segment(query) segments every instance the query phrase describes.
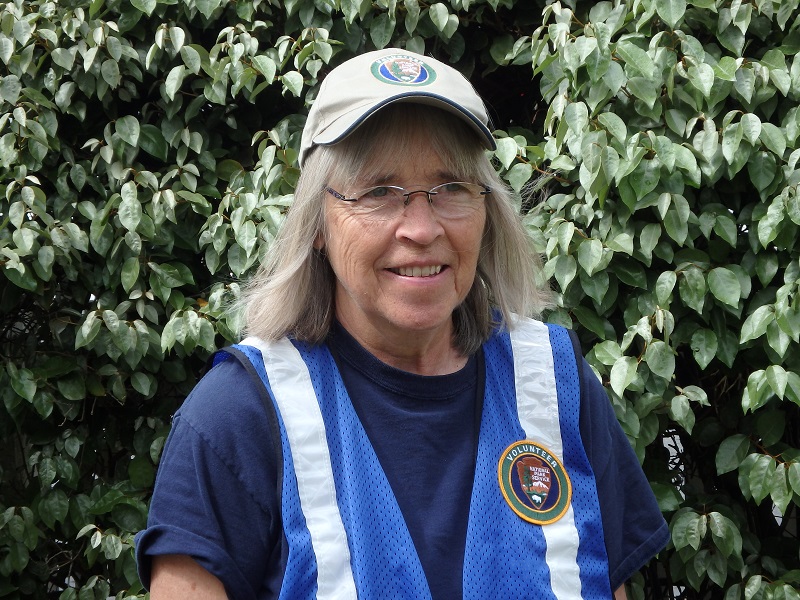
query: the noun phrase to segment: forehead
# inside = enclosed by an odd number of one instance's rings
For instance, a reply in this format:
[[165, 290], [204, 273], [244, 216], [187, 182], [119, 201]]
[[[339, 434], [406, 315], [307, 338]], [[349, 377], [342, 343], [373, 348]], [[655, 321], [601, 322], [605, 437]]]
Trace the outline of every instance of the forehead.
[[364, 183], [392, 183], [400, 185], [404, 183], [441, 183], [445, 181], [468, 179], [473, 168], [469, 163], [458, 140], [444, 140], [417, 126], [412, 125], [405, 131], [387, 130], [371, 138], [362, 140], [356, 147], [343, 148], [342, 160], [337, 162], [333, 175], [337, 182], [356, 185]]
[[390, 152], [374, 156], [357, 170], [354, 174], [356, 181], [368, 183], [392, 183], [400, 185], [411, 183], [440, 183], [446, 180], [451, 181], [455, 175], [447, 162], [430, 145], [420, 145], [414, 147], [412, 151], [396, 155]]
[[[335, 184], [345, 188], [359, 186], [364, 182], [391, 176], [400, 171], [430, 169], [431, 162], [435, 160], [434, 173], [445, 171], [450, 176], [447, 180], [473, 180], [485, 159], [481, 142], [463, 122], [451, 114], [436, 108], [414, 103], [398, 102], [387, 106], [375, 114], [343, 140], [331, 146], [324, 147], [330, 158], [330, 167], [325, 176], [328, 184]], [[414, 183], [425, 183], [416, 177]]]

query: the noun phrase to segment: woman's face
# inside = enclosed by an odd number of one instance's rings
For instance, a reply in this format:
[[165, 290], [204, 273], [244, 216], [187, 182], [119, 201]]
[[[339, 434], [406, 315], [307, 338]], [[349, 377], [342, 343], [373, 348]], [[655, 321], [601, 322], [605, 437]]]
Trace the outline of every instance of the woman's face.
[[[358, 339], [375, 339], [376, 335], [385, 340], [397, 340], [424, 333], [452, 335], [452, 311], [463, 301], [473, 284], [486, 218], [485, 206], [481, 200], [478, 208], [464, 217], [444, 220], [436, 216], [424, 193], [414, 194], [402, 213], [393, 219], [382, 221], [369, 220], [356, 212], [351, 204], [326, 194], [326, 232], [324, 247], [336, 277], [335, 301], [337, 319]], [[418, 151], [406, 156], [397, 156], [395, 160], [380, 159], [386, 165], [373, 181], [360, 180], [350, 189], [337, 189], [346, 195], [373, 185], [395, 185], [411, 190], [428, 190], [437, 185], [458, 179], [445, 168], [423, 133], [416, 133]], [[337, 182], [329, 182], [335, 190]]]

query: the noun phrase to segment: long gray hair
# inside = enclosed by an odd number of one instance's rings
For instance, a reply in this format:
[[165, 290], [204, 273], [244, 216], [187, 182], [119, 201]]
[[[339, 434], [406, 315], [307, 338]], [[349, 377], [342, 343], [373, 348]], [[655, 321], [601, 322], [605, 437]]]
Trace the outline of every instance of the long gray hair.
[[486, 197], [486, 220], [475, 280], [464, 301], [453, 312], [454, 346], [465, 355], [473, 354], [489, 336], [494, 325], [508, 326], [512, 313], [536, 317], [550, 304], [550, 292], [541, 275], [541, 260], [534, 251], [518, 215], [509, 189], [499, 177], [474, 134], [457, 118], [439, 109], [418, 104], [399, 103], [385, 108], [345, 139], [334, 145], [317, 147], [307, 159], [295, 191], [294, 201], [265, 261], [245, 287], [242, 297], [245, 333], [268, 341], [287, 336], [312, 343], [321, 343], [329, 332], [335, 313], [334, 298], [335, 276], [323, 252], [315, 248], [315, 241], [325, 234], [325, 186], [334, 183], [345, 186], [414, 152], [415, 131], [424, 131], [447, 169], [459, 180], [478, 182], [492, 189]]

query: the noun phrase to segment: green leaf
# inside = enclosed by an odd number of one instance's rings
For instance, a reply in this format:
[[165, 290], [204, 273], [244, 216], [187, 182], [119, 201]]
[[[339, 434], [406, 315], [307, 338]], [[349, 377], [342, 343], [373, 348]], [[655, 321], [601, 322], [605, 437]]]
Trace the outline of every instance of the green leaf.
[[116, 489], [111, 489], [104, 494], [96, 501], [91, 505], [90, 510], [91, 514], [97, 515], [108, 514], [116, 506], [121, 502], [125, 502], [125, 495], [120, 491]]
[[660, 18], [672, 29], [676, 28], [683, 18], [686, 8], [686, 4], [685, 0], [656, 0], [656, 10]]
[[30, 402], [32, 402], [37, 389], [37, 385], [32, 372], [27, 369], [16, 369], [13, 364], [9, 363], [8, 366], [11, 385], [14, 391], [21, 397]]
[[760, 337], [764, 335], [769, 324], [775, 320], [775, 315], [774, 308], [770, 305], [766, 305], [760, 307], [747, 317], [742, 327], [740, 337], [740, 343], [743, 344], [749, 341]]
[[759, 192], [764, 191], [772, 182], [775, 177], [777, 170], [777, 164], [775, 156], [773, 153], [761, 151], [763, 152], [754, 152], [750, 157], [747, 164], [749, 178]]
[[795, 494], [800, 494], [800, 461], [795, 461], [788, 465], [788, 474], [787, 474], [790, 485]]
[[756, 115], [752, 113], [747, 113], [742, 116], [741, 121], [744, 139], [746, 139], [753, 146], [760, 138], [762, 126], [760, 118]]
[[660, 510], [665, 513], [677, 510], [682, 504], [683, 500], [680, 493], [674, 486], [657, 483], [651, 483], [651, 487], [655, 495]]
[[579, 306], [572, 309], [572, 312], [580, 324], [596, 334], [598, 336], [602, 338], [606, 338], [606, 332], [607, 320], [597, 316], [596, 311], [587, 309], [584, 307]]
[[57, 381], [57, 385], [60, 395], [68, 400], [75, 401], [83, 400], [86, 396], [85, 378], [82, 376], [75, 375], [67, 378], [62, 378]]
[[277, 69], [276, 62], [269, 57], [264, 55], [258, 55], [252, 58], [252, 65], [263, 75], [268, 84], [273, 82]]
[[651, 79], [640, 77], [632, 77], [627, 82], [626, 87], [635, 97], [643, 101], [648, 107], [652, 109], [658, 99], [659, 88], [655, 85]]
[[691, 66], [688, 70], [688, 75], [690, 83], [702, 93], [705, 98], [710, 98], [715, 78], [714, 71], [710, 65], [703, 63], [696, 66]]
[[786, 137], [780, 128], [768, 122], [761, 123], [761, 130], [759, 138], [764, 145], [780, 159], [782, 159], [787, 147]]
[[665, 379], [670, 380], [674, 374], [675, 368], [675, 356], [673, 351], [664, 341], [654, 341], [648, 345], [645, 354], [645, 361], [652, 372]]
[[142, 207], [139, 201], [136, 184], [132, 181], [127, 181], [122, 187], [121, 191], [122, 201], [119, 208], [119, 215], [120, 221], [124, 227], [130, 231], [135, 231], [142, 219]]
[[[202, 60], [197, 49], [190, 45], [183, 45], [180, 49], [180, 54], [186, 68], [193, 74], [198, 75], [202, 67]], [[255, 59], [256, 57], [252, 60], [255, 64]]]
[[195, 0], [195, 4], [202, 15], [208, 19], [212, 16], [213, 12], [220, 6], [222, 0]]
[[97, 318], [97, 314], [94, 310], [88, 313], [86, 318], [77, 332], [76, 337], [75, 350], [88, 345], [92, 342], [99, 332], [101, 327], [102, 321]]
[[440, 32], [444, 30], [447, 24], [449, 12], [446, 6], [442, 2], [437, 2], [430, 6], [429, 11], [429, 15], [434, 25]]
[[624, 392], [636, 377], [637, 373], [638, 364], [635, 358], [627, 356], [621, 356], [614, 364], [610, 373], [610, 384], [612, 389], [618, 396], [622, 396]]
[[696, 267], [692, 266], [683, 271], [679, 280], [679, 293], [681, 298], [685, 304], [699, 313], [702, 313], [706, 292], [706, 282], [701, 271]]
[[53, 530], [56, 522], [63, 522], [67, 515], [69, 508], [69, 501], [65, 493], [61, 489], [56, 489], [50, 491], [43, 496], [39, 504], [39, 515], [46, 526]]
[[792, 499], [793, 494], [788, 482], [786, 463], [777, 465], [771, 484], [770, 496], [778, 511], [782, 515], [786, 515], [787, 508]]
[[139, 143], [140, 148], [152, 156], [162, 161], [167, 161], [168, 145], [160, 129], [152, 124], [146, 124], [141, 126], [140, 130]]
[[672, 540], [677, 551], [688, 546], [695, 550], [699, 549], [702, 542], [706, 535], [707, 529], [707, 516], [690, 511], [679, 514], [670, 526], [672, 533]]
[[131, 0], [131, 5], [139, 10], [148, 16], [150, 16], [155, 8], [158, 0]]
[[762, 583], [762, 578], [760, 575], [756, 575], [749, 578], [745, 587], [745, 592], [744, 596], [745, 600], [752, 600], [761, 589]]
[[138, 280], [140, 268], [139, 257], [129, 257], [124, 262], [121, 273], [121, 282], [125, 291], [130, 292], [133, 288]]
[[113, 89], [117, 87], [120, 83], [121, 79], [120, 71], [118, 63], [111, 59], [103, 61], [101, 68], [101, 74], [105, 82]]
[[724, 158], [730, 163], [734, 163], [743, 137], [743, 129], [740, 122], [736, 124], [732, 124], [724, 129], [722, 143], [722, 150]]
[[135, 390], [146, 397], [150, 397], [155, 388], [155, 381], [147, 373], [137, 372], [131, 376], [131, 383]]
[[570, 130], [571, 130], [578, 135], [583, 135], [584, 131], [588, 128], [588, 109], [585, 103], [581, 102], [573, 102], [568, 104], [564, 112], [564, 118]]
[[705, 329], [699, 329], [692, 334], [690, 345], [694, 357], [700, 368], [704, 370], [716, 356], [718, 345], [717, 337], [713, 330]]
[[183, 64], [172, 67], [165, 80], [165, 93], [170, 100], [174, 99], [175, 95], [182, 85], [185, 77], [186, 68]]
[[516, 193], [520, 193], [523, 188], [531, 179], [534, 173], [533, 166], [528, 163], [518, 163], [511, 168], [506, 175], [508, 181], [512, 188]]
[[22, 88], [21, 82], [17, 76], [12, 74], [5, 74], [0, 81], [0, 99], [12, 105], [16, 104], [19, 98]]
[[9, 62], [14, 53], [14, 41], [5, 36], [0, 36], [0, 59], [4, 64], [8, 65]]
[[122, 552], [123, 548], [122, 543], [119, 537], [113, 534], [105, 534], [102, 539], [101, 548], [107, 560], [116, 560]]
[[496, 139], [496, 146], [495, 155], [500, 161], [504, 168], [508, 169], [514, 161], [518, 154], [518, 146], [516, 142], [513, 138], [506, 137]]
[[225, 181], [231, 181], [234, 176], [245, 171], [244, 167], [237, 161], [232, 159], [227, 159], [217, 163], [216, 168], [216, 175]]
[[47, 457], [42, 459], [37, 466], [38, 475], [42, 488], [48, 488], [55, 479], [57, 474], [55, 461], [51, 458]]
[[77, 49], [73, 47], [73, 48], [54, 48], [50, 56], [55, 64], [68, 71], [72, 69], [76, 54]]
[[387, 13], [380, 13], [373, 21], [369, 31], [371, 39], [376, 48], [381, 49], [386, 47], [391, 40], [395, 29], [396, 23], [394, 16]]
[[593, 275], [601, 263], [603, 255], [603, 245], [601, 241], [596, 239], [582, 241], [578, 248], [578, 263], [588, 275]]
[[716, 77], [722, 80], [732, 82], [736, 80], [735, 74], [738, 67], [735, 59], [729, 56], [723, 56], [716, 64], [712, 66]]
[[713, 541], [724, 557], [730, 557], [731, 555], [740, 556], [742, 548], [742, 539], [738, 529], [734, 522], [718, 512], [711, 512], [708, 516], [708, 522]]
[[750, 451], [751, 444], [749, 438], [742, 434], [734, 434], [721, 442], [717, 451], [716, 458], [716, 464], [717, 474], [721, 475], [732, 471], [738, 469]]
[[770, 365], [766, 370], [765, 374], [768, 382], [774, 393], [782, 400], [786, 391], [788, 380], [788, 373], [781, 365]]
[[738, 306], [742, 291], [739, 279], [733, 272], [721, 266], [710, 271], [708, 275], [708, 286], [713, 295], [719, 300], [724, 303], [734, 307]]
[[630, 41], [624, 40], [617, 43], [615, 53], [630, 67], [634, 70], [634, 75], [637, 73], [648, 80], [652, 79], [655, 72], [655, 66], [652, 59], [647, 52], [643, 50]]
[[128, 115], [120, 118], [115, 123], [115, 130], [122, 140], [133, 147], [137, 147], [140, 131], [139, 121], [133, 116]]
[[691, 408], [688, 398], [683, 395], [677, 395], [672, 398], [669, 407], [669, 416], [689, 433], [693, 430], [695, 422], [695, 416]]
[[760, 504], [765, 497], [770, 494], [773, 476], [776, 466], [775, 460], [770, 456], [761, 454], [757, 456], [748, 476], [750, 491], [756, 503]]
[[675, 271], [664, 271], [659, 276], [656, 282], [655, 290], [658, 304], [665, 307], [670, 305], [671, 297], [677, 281], [677, 276]]
[[284, 87], [292, 93], [295, 97], [300, 97], [303, 85], [303, 77], [298, 71], [291, 71], [286, 73], [281, 77]]
[[599, 114], [598, 119], [600, 122], [613, 137], [622, 144], [627, 144], [628, 140], [628, 136], [627, 127], [622, 118], [615, 114], [610, 112]]

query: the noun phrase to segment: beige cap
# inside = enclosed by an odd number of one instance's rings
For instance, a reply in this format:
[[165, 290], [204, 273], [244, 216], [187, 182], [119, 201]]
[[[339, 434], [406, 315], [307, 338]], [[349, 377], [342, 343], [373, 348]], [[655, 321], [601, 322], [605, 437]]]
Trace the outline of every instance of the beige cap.
[[468, 80], [454, 68], [435, 59], [400, 49], [389, 48], [363, 54], [349, 60], [332, 70], [323, 81], [308, 116], [302, 135], [299, 160], [301, 167], [314, 145], [333, 145], [345, 138], [377, 111], [391, 103], [408, 102], [431, 105], [445, 110], [461, 118], [476, 131], [486, 148], [495, 149], [495, 141], [488, 127], [489, 121], [484, 103]]

